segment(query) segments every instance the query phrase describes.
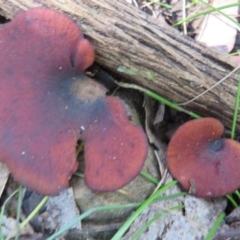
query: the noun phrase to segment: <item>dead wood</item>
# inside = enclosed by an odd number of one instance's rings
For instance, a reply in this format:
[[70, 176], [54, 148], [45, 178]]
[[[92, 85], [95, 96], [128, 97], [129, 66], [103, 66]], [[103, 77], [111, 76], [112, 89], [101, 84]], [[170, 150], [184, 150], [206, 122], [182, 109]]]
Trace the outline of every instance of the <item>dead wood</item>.
[[[96, 61], [101, 65], [115, 72], [140, 85], [152, 90], [170, 100], [176, 102], [184, 102], [191, 99], [213, 85], [230, 72], [236, 64], [228, 62], [226, 58], [197, 43], [193, 40], [184, 36], [178, 31], [155, 19], [133, 6], [128, 5], [124, 0], [5, 0], [0, 2], [0, 13], [8, 18], [12, 18], [19, 11], [34, 7], [45, 6], [63, 12], [76, 21], [84, 33], [90, 40], [95, 47], [97, 56]], [[206, 94], [185, 107], [198, 113], [207, 116], [213, 116], [221, 120], [227, 127], [231, 126], [235, 102], [235, 97], [237, 89], [237, 76], [234, 74], [229, 78], [218, 86]], [[238, 131], [240, 127], [238, 123]]]

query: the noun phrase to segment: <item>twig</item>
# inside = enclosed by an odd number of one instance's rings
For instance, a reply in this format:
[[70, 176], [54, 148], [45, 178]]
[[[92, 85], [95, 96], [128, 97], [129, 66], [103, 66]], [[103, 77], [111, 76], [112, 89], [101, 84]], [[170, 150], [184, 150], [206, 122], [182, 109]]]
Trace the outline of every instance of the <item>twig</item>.
[[180, 103], [177, 104], [180, 105], [185, 105], [192, 102], [205, 94], [214, 88], [218, 85], [222, 83], [224, 81], [234, 73], [238, 70], [239, 70], [240, 66], [240, 65], [237, 67], [223, 78], [215, 84], [203, 92], [192, 99], [186, 102]]

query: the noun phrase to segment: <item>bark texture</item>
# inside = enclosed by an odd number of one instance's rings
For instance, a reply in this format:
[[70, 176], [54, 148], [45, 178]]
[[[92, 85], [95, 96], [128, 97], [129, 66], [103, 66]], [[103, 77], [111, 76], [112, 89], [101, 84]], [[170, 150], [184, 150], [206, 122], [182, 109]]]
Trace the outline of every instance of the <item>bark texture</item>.
[[[133, 6], [128, 5], [124, 0], [3, 0], [0, 4], [0, 13], [5, 16], [11, 19], [21, 10], [26, 10], [33, 7], [48, 7], [65, 13], [79, 25], [83, 32], [90, 40], [94, 46], [96, 51], [96, 61], [103, 66], [125, 77], [133, 82], [152, 90], [170, 100], [176, 102], [186, 102], [213, 85], [230, 72], [237, 65], [228, 61], [227, 58], [197, 43], [193, 40], [184, 36], [176, 30], [155, 19]], [[192, 102], [185, 107], [202, 115], [215, 117], [222, 121], [227, 127], [231, 127], [237, 88], [237, 75], [235, 74], [203, 96]], [[236, 127], [240, 132], [240, 124]]]

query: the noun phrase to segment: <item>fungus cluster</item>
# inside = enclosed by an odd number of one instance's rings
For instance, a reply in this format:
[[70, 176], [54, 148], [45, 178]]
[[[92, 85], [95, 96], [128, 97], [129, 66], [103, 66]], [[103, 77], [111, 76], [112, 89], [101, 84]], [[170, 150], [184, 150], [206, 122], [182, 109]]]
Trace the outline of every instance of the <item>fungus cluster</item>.
[[26, 187], [47, 195], [55, 195], [68, 186], [68, 182], [73, 172], [77, 169], [76, 154], [76, 145], [79, 138], [85, 142], [84, 156], [85, 160], [85, 181], [90, 188], [99, 191], [106, 191], [115, 190], [130, 182], [140, 171], [144, 163], [147, 152], [147, 141], [143, 130], [129, 122], [124, 105], [120, 99], [105, 96], [106, 88], [84, 76], [84, 70], [94, 62], [94, 49], [83, 36], [76, 24], [64, 15], [50, 9], [36, 8], [19, 14], [11, 22], [4, 25], [0, 30], [0, 51], [2, 60], [0, 66], [0, 160], [6, 163], [14, 178]]
[[220, 138], [224, 130], [224, 126], [217, 119], [211, 118], [203, 118], [201, 119], [192, 120], [179, 127], [173, 136], [169, 144], [166, 155], [167, 155], [167, 162], [169, 170], [173, 176], [175, 178], [180, 182], [182, 186], [192, 194], [201, 197], [216, 197], [225, 195], [234, 191], [240, 187], [240, 144], [236, 141], [229, 139]]

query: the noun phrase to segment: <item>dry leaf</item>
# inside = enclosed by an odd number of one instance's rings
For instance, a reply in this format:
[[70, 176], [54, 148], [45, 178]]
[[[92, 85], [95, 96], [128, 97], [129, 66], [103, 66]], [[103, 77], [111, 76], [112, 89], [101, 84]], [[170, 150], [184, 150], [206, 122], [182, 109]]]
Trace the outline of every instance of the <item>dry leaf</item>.
[[0, 198], [5, 187], [6, 183], [8, 179], [9, 173], [9, 171], [5, 164], [0, 162]]
[[[228, 53], [232, 50], [234, 45], [237, 32], [237, 27], [234, 23], [229, 20], [224, 16], [216, 12], [214, 12], [206, 16], [202, 24], [198, 35], [196, 38], [197, 41], [203, 43], [207, 46], [215, 49], [222, 53]], [[220, 10], [227, 15], [235, 20], [238, 13], [238, 7], [233, 7]], [[239, 0], [216, 0], [212, 3], [213, 7], [218, 7], [230, 4], [237, 3]]]

